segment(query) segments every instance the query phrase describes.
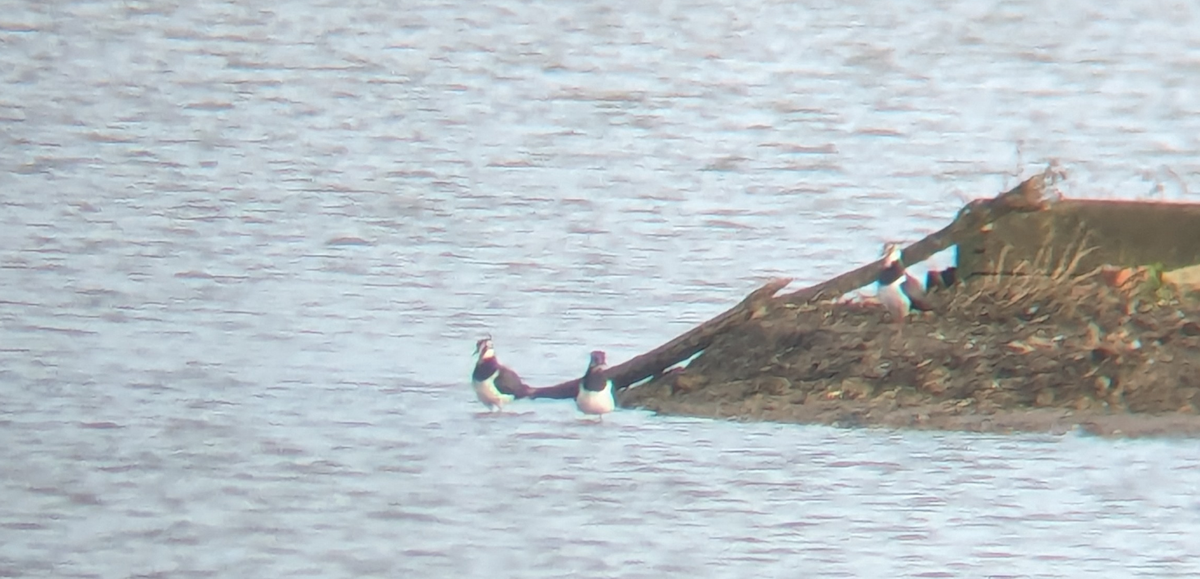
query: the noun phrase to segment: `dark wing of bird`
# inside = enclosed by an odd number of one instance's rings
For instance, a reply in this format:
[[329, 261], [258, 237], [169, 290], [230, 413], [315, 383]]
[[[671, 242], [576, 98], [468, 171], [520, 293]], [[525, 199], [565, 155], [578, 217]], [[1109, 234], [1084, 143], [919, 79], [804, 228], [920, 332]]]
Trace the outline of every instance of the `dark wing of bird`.
[[502, 365], [499, 370], [499, 374], [495, 381], [496, 388], [502, 393], [511, 395], [517, 398], [525, 398], [530, 397], [531, 387], [524, 383], [516, 372]]
[[902, 285], [902, 290], [908, 297], [911, 303], [912, 308], [923, 311], [933, 311], [933, 306], [918, 280], [913, 275], [906, 275], [906, 278]]

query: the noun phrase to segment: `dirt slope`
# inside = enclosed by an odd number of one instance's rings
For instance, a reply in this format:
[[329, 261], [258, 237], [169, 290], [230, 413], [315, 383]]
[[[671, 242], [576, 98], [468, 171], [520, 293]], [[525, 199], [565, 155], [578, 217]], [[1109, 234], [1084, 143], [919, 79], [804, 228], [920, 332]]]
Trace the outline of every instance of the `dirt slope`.
[[621, 404], [673, 414], [859, 426], [911, 427], [992, 431], [1061, 431], [1078, 427], [1093, 433], [1123, 435], [1200, 434], [1200, 308], [1196, 302], [1169, 295], [1142, 272], [1116, 287], [1098, 272], [1077, 278], [1032, 276], [981, 279], [934, 295], [938, 312], [911, 316], [905, 324], [892, 323], [879, 304], [844, 302], [774, 308], [764, 316], [725, 333], [688, 365], [621, 394]]

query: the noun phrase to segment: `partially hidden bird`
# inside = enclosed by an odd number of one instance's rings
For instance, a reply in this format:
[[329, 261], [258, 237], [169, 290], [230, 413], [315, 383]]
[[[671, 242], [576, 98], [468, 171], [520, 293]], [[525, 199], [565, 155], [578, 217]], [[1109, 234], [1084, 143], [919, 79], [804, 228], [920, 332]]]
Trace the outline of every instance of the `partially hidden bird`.
[[877, 278], [877, 296], [890, 313], [892, 321], [903, 324], [910, 310], [931, 311], [933, 307], [926, 295], [920, 281], [906, 270], [902, 260], [902, 250], [898, 244], [889, 243], [884, 246], [883, 257], [883, 267]]

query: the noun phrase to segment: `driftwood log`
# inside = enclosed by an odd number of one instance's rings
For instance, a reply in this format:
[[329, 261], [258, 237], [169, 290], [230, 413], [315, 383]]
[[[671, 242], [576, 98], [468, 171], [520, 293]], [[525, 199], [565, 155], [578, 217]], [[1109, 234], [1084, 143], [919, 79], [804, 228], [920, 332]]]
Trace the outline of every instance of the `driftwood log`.
[[[962, 208], [954, 221], [942, 229], [929, 235], [904, 249], [902, 253], [902, 261], [906, 264], [914, 264], [925, 260], [937, 253], [959, 243], [968, 235], [1010, 213], [1039, 211], [1048, 207], [1050, 200], [1046, 194], [1046, 188], [1060, 178], [1061, 174], [1051, 168], [1024, 181], [1012, 189], [989, 199], [979, 199], [972, 201]], [[835, 298], [870, 284], [874, 282], [881, 266], [881, 260], [863, 266], [822, 283], [780, 296], [776, 299], [783, 303], [800, 304], [813, 302], [826, 298]]]
[[[776, 293], [791, 282], [791, 278], [781, 278], [770, 281], [752, 292], [736, 306], [665, 344], [651, 351], [608, 369], [607, 374], [616, 389], [624, 388], [643, 379], [661, 374], [665, 370], [701, 351], [709, 345], [717, 335], [744, 322], [762, 316]], [[577, 395], [580, 377], [553, 386], [533, 389], [531, 398], [573, 398]]]
[[[773, 280], [753, 291], [736, 306], [651, 351], [609, 368], [607, 372], [616, 389], [622, 389], [645, 379], [658, 376], [671, 367], [690, 358], [708, 347], [718, 335], [729, 329], [762, 316], [770, 307], [788, 304], [798, 305], [826, 299], [834, 299], [875, 282], [882, 261], [875, 261], [827, 281], [789, 293], [776, 296], [792, 280], [785, 278]], [[960, 242], [964, 238], [990, 223], [1010, 213], [1039, 211], [1047, 207], [1050, 200], [1046, 193], [1048, 187], [1063, 175], [1051, 167], [993, 198], [974, 200], [962, 208], [953, 222], [944, 228], [905, 248], [902, 255], [904, 263], [917, 263]], [[574, 398], [578, 390], [579, 377], [553, 386], [532, 389], [532, 398]]]

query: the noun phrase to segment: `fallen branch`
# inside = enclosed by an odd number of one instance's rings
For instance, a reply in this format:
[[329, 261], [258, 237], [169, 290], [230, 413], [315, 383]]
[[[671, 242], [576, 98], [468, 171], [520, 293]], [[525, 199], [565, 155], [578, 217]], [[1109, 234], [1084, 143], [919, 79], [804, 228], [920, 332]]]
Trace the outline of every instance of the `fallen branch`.
[[[764, 315], [768, 308], [788, 304], [802, 304], [825, 298], [837, 297], [875, 282], [881, 266], [880, 261], [876, 261], [822, 283], [780, 296], [774, 294], [790, 283], [791, 279], [776, 279], [753, 291], [735, 307], [655, 349], [609, 369], [607, 373], [618, 390], [647, 378], [659, 376], [667, 369], [706, 349], [720, 333]], [[985, 225], [1013, 212], [1031, 212], [1047, 207], [1046, 188], [1062, 175], [1051, 167], [992, 199], [975, 200], [965, 206], [951, 224], [906, 248], [902, 255], [905, 263], [918, 263], [955, 244]], [[578, 391], [579, 377], [553, 386], [532, 389], [532, 398], [574, 398]]]
[[[607, 374], [614, 384], [614, 388], [620, 389], [647, 378], [661, 374], [666, 369], [685, 360], [706, 348], [716, 336], [745, 322], [762, 316], [774, 295], [792, 281], [788, 277], [773, 280], [753, 291], [736, 306], [663, 345], [651, 351], [609, 368]], [[553, 386], [533, 389], [532, 398], [574, 398], [577, 392], [579, 377]]]
[[[1049, 167], [1047, 170], [1031, 177], [1010, 190], [990, 199], [975, 200], [966, 205], [951, 224], [905, 248], [902, 254], [903, 263], [909, 264], [921, 262], [935, 254], [957, 244], [986, 225], [1010, 213], [1038, 211], [1047, 207], [1046, 187], [1061, 175]], [[875, 282], [881, 267], [881, 259], [824, 282], [775, 298], [776, 304], [803, 304], [827, 298], [835, 298]]]

